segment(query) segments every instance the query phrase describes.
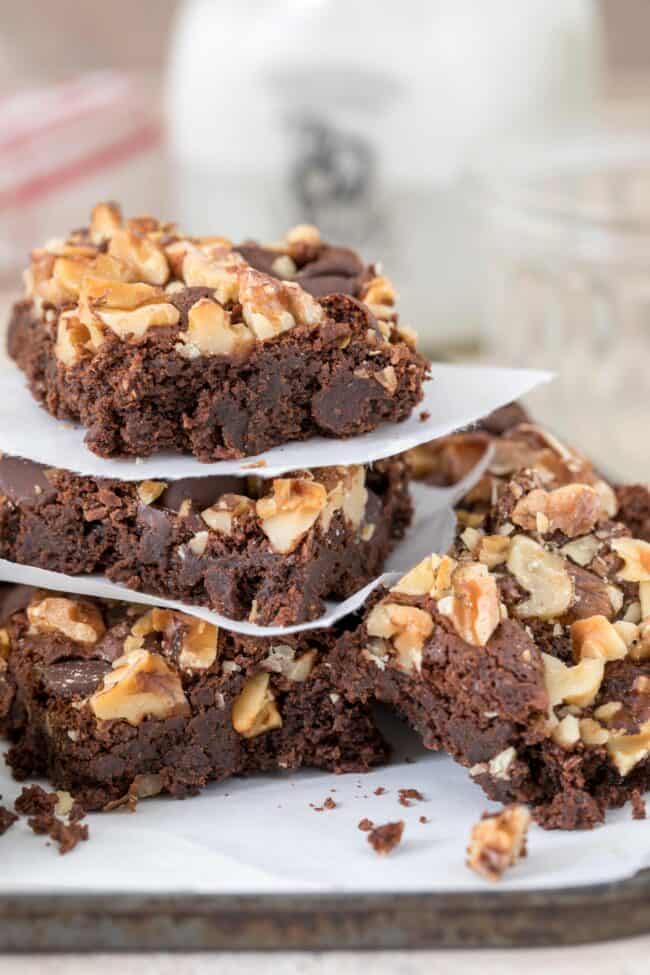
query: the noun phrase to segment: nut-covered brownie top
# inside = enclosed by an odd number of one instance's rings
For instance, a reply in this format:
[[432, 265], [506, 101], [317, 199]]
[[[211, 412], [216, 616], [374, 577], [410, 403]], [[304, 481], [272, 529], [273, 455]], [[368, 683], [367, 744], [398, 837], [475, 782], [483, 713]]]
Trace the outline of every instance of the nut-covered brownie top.
[[[487, 716], [520, 725], [509, 747], [492, 761], [513, 762], [518, 742], [549, 739], [563, 749], [601, 749], [622, 778], [650, 754], [650, 543], [630, 536], [624, 525], [616, 521], [615, 494], [600, 482], [562, 484], [547, 471], [526, 469], [502, 485], [498, 502], [471, 524], [459, 523], [456, 540], [447, 554], [429, 556], [408, 573], [369, 611], [365, 621], [366, 657], [380, 668], [393, 667], [424, 682], [447, 660], [473, 661], [462, 679], [466, 693], [476, 695]], [[495, 683], [481, 659], [497, 661], [501, 679]]]
[[[54, 240], [32, 253], [30, 266], [25, 274], [26, 294], [49, 320], [58, 320], [55, 354], [62, 366], [70, 366], [97, 353], [109, 334], [136, 343], [173, 329], [177, 340], [174, 347], [180, 357], [223, 356], [244, 362], [256, 346], [298, 326], [315, 330], [328, 319], [328, 310], [319, 299], [334, 289], [364, 303], [374, 324], [373, 343], [416, 343], [413, 331], [397, 326], [394, 289], [389, 279], [366, 267], [352, 251], [323, 244], [315, 226], [295, 226], [280, 243], [263, 246], [248, 242], [237, 247], [223, 236], [193, 237], [182, 235], [173, 224], [162, 223], [150, 217], [123, 218], [116, 204], [100, 203], [92, 212], [90, 227], [71, 233], [66, 239]], [[386, 384], [394, 380], [388, 373]]]

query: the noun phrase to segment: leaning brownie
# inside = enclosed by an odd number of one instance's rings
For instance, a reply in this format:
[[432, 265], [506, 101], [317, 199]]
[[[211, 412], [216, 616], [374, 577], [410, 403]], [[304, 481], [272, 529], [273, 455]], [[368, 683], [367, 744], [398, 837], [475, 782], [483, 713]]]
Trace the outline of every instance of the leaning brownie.
[[[315, 228], [297, 227], [274, 250], [275, 259], [265, 271], [256, 270], [269, 250], [248, 244], [236, 250], [225, 238], [189, 238], [149, 217], [123, 221], [116, 206], [103, 204], [94, 209], [90, 227], [34, 252], [26, 278], [27, 298], [15, 305], [9, 329], [9, 352], [27, 375], [33, 394], [57, 417], [81, 422], [87, 428], [86, 443], [99, 456], [148, 455], [167, 448], [192, 453], [204, 462], [251, 455], [285, 443], [315, 436], [346, 437], [372, 430], [383, 422], [405, 420], [419, 401], [428, 366], [414, 350], [414, 333], [398, 327], [391, 282], [357, 263], [351, 271], [349, 252], [322, 245]], [[328, 285], [347, 289], [320, 297]]]
[[325, 598], [345, 598], [382, 572], [384, 561], [409, 524], [411, 514], [407, 470], [402, 459], [380, 461], [371, 466], [335, 467], [293, 473], [270, 481], [256, 477], [207, 477], [165, 481], [124, 482], [86, 477], [6, 455], [0, 458], [0, 556], [13, 561], [68, 574], [102, 573], [133, 588], [211, 608], [231, 618], [247, 619], [263, 624], [287, 625], [320, 616]]
[[334, 678], [351, 701], [378, 699], [395, 707], [420, 733], [427, 747], [445, 750], [464, 765], [493, 800], [531, 802], [537, 820], [546, 827], [585, 828], [601, 820], [607, 807], [620, 805], [650, 785], [650, 544], [634, 537], [604, 509], [601, 495], [591, 484], [573, 484], [551, 487], [534, 471], [524, 471], [513, 480], [479, 526], [461, 526], [450, 553], [425, 559], [391, 589], [377, 597], [357, 630], [342, 637], [334, 658]]
[[165, 792], [180, 798], [197, 793], [205, 784], [236, 774], [311, 766], [337, 772], [362, 771], [386, 759], [386, 749], [364, 705], [349, 704], [332, 687], [327, 661], [336, 634], [326, 631], [276, 640], [243, 638], [178, 612], [30, 591], [23, 594], [15, 589], [12, 610], [2, 629], [4, 670], [0, 671], [0, 688], [5, 687], [0, 726], [12, 741], [7, 760], [17, 778], [45, 774], [55, 788], [68, 791], [87, 809], [98, 809], [114, 803]]

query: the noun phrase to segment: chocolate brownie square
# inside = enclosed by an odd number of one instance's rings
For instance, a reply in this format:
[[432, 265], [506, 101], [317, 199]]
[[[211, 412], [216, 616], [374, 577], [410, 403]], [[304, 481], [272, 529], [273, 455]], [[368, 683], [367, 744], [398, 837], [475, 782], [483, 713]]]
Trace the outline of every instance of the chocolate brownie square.
[[[89, 227], [32, 253], [25, 299], [14, 306], [9, 329], [9, 352], [27, 376], [33, 395], [56, 417], [80, 422], [87, 430], [86, 443], [99, 456], [146, 455], [168, 449], [192, 453], [203, 462], [252, 455], [282, 444], [315, 436], [350, 437], [408, 417], [421, 398], [428, 365], [414, 350], [414, 332], [398, 327], [391, 282], [346, 251], [323, 245], [315, 228], [297, 227], [271, 249], [248, 244], [237, 249], [223, 237], [189, 238], [178, 233], [174, 226], [145, 217], [124, 221], [116, 205], [102, 203], [94, 209]], [[343, 287], [346, 291], [325, 293], [329, 287]]]
[[403, 536], [411, 517], [407, 470], [403, 459], [380, 461], [371, 466], [335, 467], [290, 473], [270, 481], [255, 476], [193, 478], [174, 481], [123, 482], [82, 476], [7, 455], [0, 457], [0, 557], [66, 574], [103, 573], [114, 581], [161, 596], [209, 607], [229, 617], [282, 626], [320, 616], [325, 598], [346, 598], [379, 574], [389, 553]]
[[546, 473], [527, 469], [505, 484], [498, 501], [474, 527], [462, 523], [449, 553], [429, 556], [388, 591], [376, 593], [357, 630], [343, 635], [334, 653], [333, 675], [342, 692], [354, 701], [380, 700], [394, 707], [419, 732], [426, 747], [445, 750], [466, 767], [491, 798], [505, 803], [529, 802], [536, 820], [547, 828], [588, 828], [603, 820], [605, 809], [627, 802], [650, 787], [650, 542], [632, 537], [625, 525], [612, 519], [610, 494], [603, 495], [595, 484], [553, 484]]
[[0, 729], [12, 740], [7, 759], [17, 779], [44, 774], [56, 789], [68, 791], [85, 809], [99, 809], [165, 792], [180, 798], [193, 795], [210, 782], [252, 772], [310, 766], [336, 772], [362, 771], [386, 759], [386, 748], [365, 705], [349, 703], [333, 688], [328, 663], [336, 632], [326, 631], [262, 640], [236, 635], [181, 613], [41, 592], [15, 590], [2, 592], [11, 614], [1, 619], [6, 668], [0, 674], [1, 695]]

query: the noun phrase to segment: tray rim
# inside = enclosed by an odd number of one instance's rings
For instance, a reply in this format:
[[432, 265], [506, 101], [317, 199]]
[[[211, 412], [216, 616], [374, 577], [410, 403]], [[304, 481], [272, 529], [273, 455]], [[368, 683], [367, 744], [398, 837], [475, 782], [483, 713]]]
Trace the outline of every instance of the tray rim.
[[406, 949], [568, 946], [649, 934], [650, 870], [644, 870], [629, 880], [571, 888], [500, 892], [491, 888], [484, 892], [419, 894], [339, 894], [217, 895], [116, 894], [62, 895], [42, 894], [0, 895], [0, 952], [182, 951]]

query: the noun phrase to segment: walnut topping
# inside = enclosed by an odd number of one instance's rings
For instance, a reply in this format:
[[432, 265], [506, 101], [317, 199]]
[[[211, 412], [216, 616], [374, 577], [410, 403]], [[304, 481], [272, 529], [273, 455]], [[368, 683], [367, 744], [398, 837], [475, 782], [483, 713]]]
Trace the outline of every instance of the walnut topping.
[[316, 226], [309, 224], [299, 224], [289, 230], [280, 246], [284, 250], [293, 258], [299, 260], [307, 254], [315, 254], [320, 248], [322, 242], [320, 232]]
[[511, 541], [507, 564], [509, 570], [523, 588], [530, 593], [529, 598], [517, 606], [515, 611], [519, 617], [535, 617], [543, 619], [552, 619], [563, 615], [570, 607], [574, 593], [573, 583], [567, 571], [565, 561], [560, 557], [548, 551], [532, 539], [522, 535], [516, 535]]
[[551, 732], [551, 736], [555, 743], [566, 749], [570, 749], [575, 746], [580, 739], [580, 728], [578, 720], [574, 715], [568, 714], [554, 726]]
[[[544, 533], [558, 531], [571, 538], [589, 533], [596, 526], [601, 514], [601, 502], [598, 493], [591, 487], [585, 484], [570, 484], [548, 492], [542, 489], [535, 489], [518, 500], [510, 517], [513, 522], [528, 531], [536, 530]], [[540, 528], [540, 515], [543, 523]]]
[[250, 353], [255, 341], [254, 337], [249, 328], [243, 323], [233, 323], [229, 312], [216, 302], [203, 297], [191, 307], [188, 314], [188, 329], [179, 333], [179, 338], [184, 345], [177, 347], [180, 353], [190, 357], [201, 355], [211, 356], [216, 355], [245, 357]]
[[265, 672], [260, 672], [247, 680], [232, 706], [231, 717], [233, 728], [245, 738], [252, 738], [282, 726], [282, 719], [275, 703], [275, 699], [270, 687], [270, 675]]
[[601, 544], [598, 538], [594, 534], [589, 534], [574, 540], [566, 544], [560, 549], [560, 553], [581, 567], [587, 566], [595, 557], [598, 554]]
[[610, 736], [608, 731], [596, 720], [589, 718], [579, 720], [580, 739], [589, 747], [598, 747], [606, 744]]
[[457, 565], [456, 561], [448, 556], [441, 557], [433, 553], [423, 560], [398, 581], [391, 591], [411, 595], [429, 595], [433, 598], [439, 599], [450, 593], [453, 573]]
[[8, 630], [5, 628], [0, 628], [0, 661], [5, 660], [8, 658], [11, 647], [11, 641]]
[[605, 663], [603, 658], [586, 658], [574, 666], [568, 666], [560, 660], [542, 652], [545, 685], [548, 695], [551, 712], [554, 707], [565, 703], [584, 707], [593, 703], [603, 679]]
[[304, 478], [280, 478], [273, 480], [273, 493], [259, 499], [256, 504], [256, 510], [263, 530], [275, 551], [285, 555], [292, 552], [313, 525], [327, 504], [327, 492], [323, 485], [315, 481]]
[[93, 209], [91, 215], [90, 229], [93, 242], [100, 245], [105, 239], [110, 239], [115, 232], [122, 227], [122, 217], [119, 205], [109, 202], [97, 204]]
[[611, 733], [607, 742], [607, 748], [611, 759], [621, 776], [626, 776], [633, 768], [647, 757], [650, 752], [650, 723], [646, 723], [638, 734], [615, 734]]
[[237, 519], [255, 510], [255, 502], [246, 496], [235, 494], [225, 494], [214, 505], [202, 511], [200, 516], [210, 529], [226, 535], [232, 534], [233, 528]]
[[231, 304], [239, 300], [240, 271], [247, 266], [241, 255], [231, 251], [226, 247], [222, 247], [208, 255], [195, 246], [184, 243], [184, 252], [182, 260], [182, 276], [186, 284], [191, 287], [206, 287], [212, 289], [216, 298], [222, 305]]
[[452, 578], [452, 590], [448, 609], [440, 602], [438, 607], [440, 612], [449, 617], [458, 635], [468, 643], [478, 646], [485, 646], [501, 621], [499, 594], [495, 578], [490, 575], [485, 565], [474, 563], [460, 565], [455, 571]]
[[266, 659], [261, 665], [263, 670], [282, 674], [286, 679], [292, 682], [302, 683], [307, 680], [312, 671], [318, 655], [317, 650], [309, 650], [296, 659], [294, 648], [286, 644], [279, 644], [272, 646]]
[[508, 805], [499, 813], [485, 816], [473, 827], [468, 850], [467, 866], [490, 881], [498, 881], [507, 869], [515, 864], [518, 860], [526, 855], [526, 840], [531, 818], [527, 810], [522, 805]]
[[112, 234], [108, 250], [109, 255], [133, 268], [139, 279], [154, 285], [165, 285], [171, 272], [163, 250], [149, 238], [125, 229], [117, 229]]
[[489, 569], [494, 569], [499, 565], [507, 561], [510, 544], [510, 540], [507, 536], [499, 535], [490, 535], [482, 537], [478, 550], [478, 560]]
[[186, 623], [181, 642], [181, 648], [179, 656], [179, 665], [182, 669], [197, 670], [207, 670], [213, 665], [217, 658], [217, 652], [219, 633], [218, 627], [203, 620], [178, 613], [177, 618], [183, 619]]
[[650, 543], [637, 539], [623, 537], [611, 540], [611, 547], [624, 561], [624, 566], [617, 574], [620, 580], [632, 582], [650, 582]]
[[146, 505], [150, 505], [162, 495], [168, 486], [165, 482], [147, 480], [142, 482], [138, 485], [137, 492], [139, 498], [142, 503]]
[[103, 334], [100, 328], [84, 325], [73, 312], [67, 312], [60, 315], [57, 327], [57, 337], [54, 350], [56, 358], [66, 367], [75, 365], [86, 355], [91, 354], [99, 348], [103, 341]]
[[365, 484], [366, 474], [365, 468], [361, 466], [355, 466], [346, 469], [343, 484], [342, 509], [344, 515], [353, 527], [358, 530], [362, 522], [366, 509], [368, 494]]
[[121, 338], [130, 337], [134, 339], [142, 339], [151, 327], [177, 324], [180, 317], [178, 310], [166, 301], [165, 291], [143, 283], [131, 283], [93, 277], [87, 277], [84, 281], [79, 300], [79, 319], [88, 326], [98, 320]]
[[188, 548], [191, 553], [198, 558], [203, 556], [207, 547], [209, 539], [209, 533], [206, 531], [200, 531], [195, 533], [188, 543]]
[[433, 620], [429, 613], [416, 607], [387, 602], [380, 602], [371, 610], [366, 623], [368, 636], [390, 639], [393, 647], [397, 652], [397, 665], [407, 672], [419, 671], [421, 667], [422, 651], [425, 641], [433, 632]]
[[34, 630], [39, 633], [59, 633], [76, 643], [95, 644], [105, 634], [105, 625], [99, 609], [93, 604], [62, 597], [49, 596], [36, 603], [32, 603], [27, 609], [27, 617]]
[[125, 641], [124, 648], [126, 654], [144, 648], [144, 638], [155, 632], [172, 636], [176, 626], [180, 626], [180, 642], [179, 665], [184, 669], [208, 669], [216, 661], [219, 632], [218, 627], [205, 621], [180, 612], [155, 607], [143, 614], [137, 619]]
[[575, 661], [591, 658], [609, 661], [624, 658], [627, 653], [627, 645], [615, 628], [605, 616], [598, 615], [579, 620], [571, 624], [571, 636], [573, 656]]
[[101, 688], [92, 695], [89, 702], [92, 711], [99, 720], [125, 720], [133, 725], [138, 725], [146, 717], [163, 720], [174, 716], [189, 715], [190, 709], [179, 676], [160, 655], [144, 650], [133, 650], [114, 662], [112, 671], [105, 676]]
[[323, 307], [296, 283], [282, 282], [249, 267], [241, 272], [239, 280], [239, 299], [241, 303], [244, 320], [257, 338], [263, 341], [274, 337], [292, 328], [297, 324], [312, 326], [319, 324], [324, 318]]

